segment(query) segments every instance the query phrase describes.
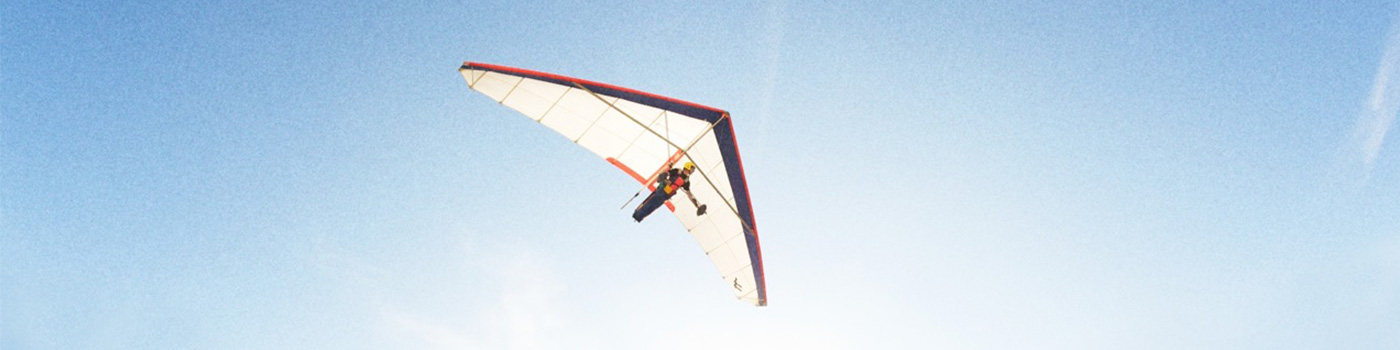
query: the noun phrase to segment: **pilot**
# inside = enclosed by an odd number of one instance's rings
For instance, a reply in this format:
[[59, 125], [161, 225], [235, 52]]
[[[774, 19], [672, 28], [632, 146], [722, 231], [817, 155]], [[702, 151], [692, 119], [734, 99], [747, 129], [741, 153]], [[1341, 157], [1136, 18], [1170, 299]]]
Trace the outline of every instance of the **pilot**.
[[656, 188], [635, 210], [632, 216], [638, 223], [670, 199], [679, 190], [683, 190], [689, 199], [697, 208], [697, 215], [704, 215], [707, 206], [699, 204], [690, 190], [690, 176], [695, 170], [696, 165], [692, 162], [688, 162], [681, 168], [673, 168], [659, 175], [655, 182]]

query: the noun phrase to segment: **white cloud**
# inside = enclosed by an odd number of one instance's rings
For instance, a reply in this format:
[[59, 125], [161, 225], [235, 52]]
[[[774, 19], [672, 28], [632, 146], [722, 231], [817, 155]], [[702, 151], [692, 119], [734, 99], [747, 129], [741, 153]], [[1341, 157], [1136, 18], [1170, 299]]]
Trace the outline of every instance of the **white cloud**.
[[[779, 86], [783, 56], [786, 28], [787, 5], [785, 0], [775, 0], [767, 2], [766, 11], [765, 28], [763, 28], [764, 40], [763, 85], [761, 89], [761, 97], [758, 114], [744, 117], [746, 121], [751, 121], [750, 128], [755, 131], [755, 135], [760, 136], [767, 134], [767, 121], [771, 118], [775, 97]], [[750, 137], [746, 139], [754, 144], [749, 147], [756, 149], [763, 148], [765, 137]]]
[[729, 349], [733, 350], [752, 349], [847, 349], [853, 347], [839, 338], [840, 332], [809, 325], [797, 325], [772, 322], [740, 322], [723, 323], [693, 324], [684, 329], [665, 332], [662, 343], [654, 344], [655, 348], [690, 349]]
[[1386, 44], [1384, 54], [1377, 71], [1366, 107], [1357, 121], [1353, 135], [1354, 142], [1361, 153], [1362, 162], [1367, 168], [1371, 167], [1380, 153], [1386, 137], [1393, 125], [1398, 111], [1400, 111], [1400, 88], [1392, 86], [1400, 69], [1400, 25], [1393, 25]]
[[531, 254], [525, 253], [513, 257], [500, 273], [503, 284], [500, 299], [494, 307], [498, 313], [489, 317], [504, 322], [509, 349], [540, 349], [541, 332], [557, 324], [558, 318], [553, 306], [556, 296], [563, 287], [554, 280], [548, 267]]
[[[515, 349], [535, 349], [544, 348], [542, 341], [550, 339], [551, 332], [559, 322], [556, 304], [558, 294], [563, 289], [546, 262], [527, 250], [512, 249], [498, 250], [478, 250], [469, 244], [462, 246], [468, 273], [478, 276], [444, 276], [443, 278], [479, 281], [473, 286], [478, 289], [459, 296], [465, 300], [495, 296], [495, 300], [469, 311], [470, 315], [464, 318], [452, 315], [452, 300], [439, 300], [445, 307], [440, 310], [421, 309], [424, 300], [380, 300], [381, 316], [386, 333], [403, 336], [411, 341], [427, 343], [431, 349], [463, 349], [472, 348]], [[399, 307], [414, 305], [421, 307], [411, 315]]]
[[383, 310], [383, 318], [396, 328], [407, 332], [412, 336], [429, 344], [431, 349], [470, 349], [479, 348], [463, 334], [461, 329], [441, 324], [426, 322], [409, 316], [400, 312], [392, 310]]

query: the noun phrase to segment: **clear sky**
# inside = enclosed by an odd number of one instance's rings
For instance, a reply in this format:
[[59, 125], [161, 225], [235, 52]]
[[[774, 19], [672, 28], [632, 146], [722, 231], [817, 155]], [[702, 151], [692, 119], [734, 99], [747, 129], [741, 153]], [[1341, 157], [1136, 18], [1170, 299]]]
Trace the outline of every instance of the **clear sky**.
[[[1178, 1], [1134, 3], [1079, 1], [731, 2], [712, 8], [689, 1], [466, 2], [222, 1], [159, 2], [10, 0], [0, 2], [0, 349], [882, 349], [1393, 349], [1400, 345], [1400, 146], [1393, 123], [1400, 104], [1400, 4], [1388, 1]], [[734, 300], [693, 240], [668, 216], [634, 224], [620, 205], [638, 189], [631, 179], [583, 149], [469, 89], [455, 69], [468, 60], [534, 69], [634, 88], [730, 110], [744, 159], [766, 266], [770, 306], [761, 309]]]

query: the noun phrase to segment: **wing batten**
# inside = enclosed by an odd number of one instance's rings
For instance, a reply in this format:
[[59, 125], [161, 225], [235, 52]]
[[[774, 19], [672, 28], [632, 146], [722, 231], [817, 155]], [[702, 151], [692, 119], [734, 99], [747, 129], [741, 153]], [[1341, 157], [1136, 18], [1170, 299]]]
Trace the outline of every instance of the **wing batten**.
[[[572, 139], [576, 144], [591, 131], [592, 131], [594, 126], [596, 126], [599, 120], [602, 120], [602, 118], [609, 110], [604, 108], [594, 119], [590, 124], [588, 128], [576, 138]], [[616, 98], [613, 99], [616, 100]]]
[[543, 120], [558, 106], [559, 102], [563, 100], [566, 95], [574, 89], [571, 88], [563, 90], [565, 91], [558, 96], [554, 101], [545, 111], [537, 121], [543, 123]]
[[[618, 86], [524, 69], [480, 63], [466, 62], [459, 68], [471, 88], [557, 132], [623, 170], [630, 178], [646, 183], [652, 181], [656, 174], [673, 166], [678, 158], [696, 163], [704, 183], [694, 182], [691, 190], [702, 203], [724, 202], [730, 211], [715, 211], [703, 216], [695, 215], [695, 207], [689, 201], [674, 201], [674, 216], [701, 246], [737, 298], [762, 306], [767, 302], [762, 260], [747, 184], [734, 135], [732, 121], [727, 112], [711, 107]], [[659, 169], [646, 180], [635, 170]], [[644, 122], [632, 116], [655, 116]], [[672, 119], [672, 113], [684, 117]], [[690, 141], [682, 147], [678, 142]]]
[[523, 78], [516, 82], [506, 94], [501, 98], [500, 103], [504, 104], [506, 100], [508, 100], [513, 93], [514, 93], [521, 83], [527, 80]]

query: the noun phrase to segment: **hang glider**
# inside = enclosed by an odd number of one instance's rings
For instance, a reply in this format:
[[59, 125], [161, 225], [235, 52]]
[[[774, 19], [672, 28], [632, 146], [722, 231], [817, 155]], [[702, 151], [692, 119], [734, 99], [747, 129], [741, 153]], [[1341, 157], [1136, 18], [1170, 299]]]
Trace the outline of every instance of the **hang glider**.
[[681, 163], [694, 162], [698, 167], [691, 180], [691, 193], [710, 208], [704, 215], [697, 215], [697, 209], [689, 200], [670, 201], [666, 206], [698, 243], [719, 271], [725, 285], [739, 299], [762, 307], [767, 301], [760, 247], [746, 182], [729, 112], [714, 108], [622, 87], [531, 70], [466, 61], [459, 70], [470, 88], [560, 134], [615, 166], [632, 179], [648, 187], [662, 173]]

